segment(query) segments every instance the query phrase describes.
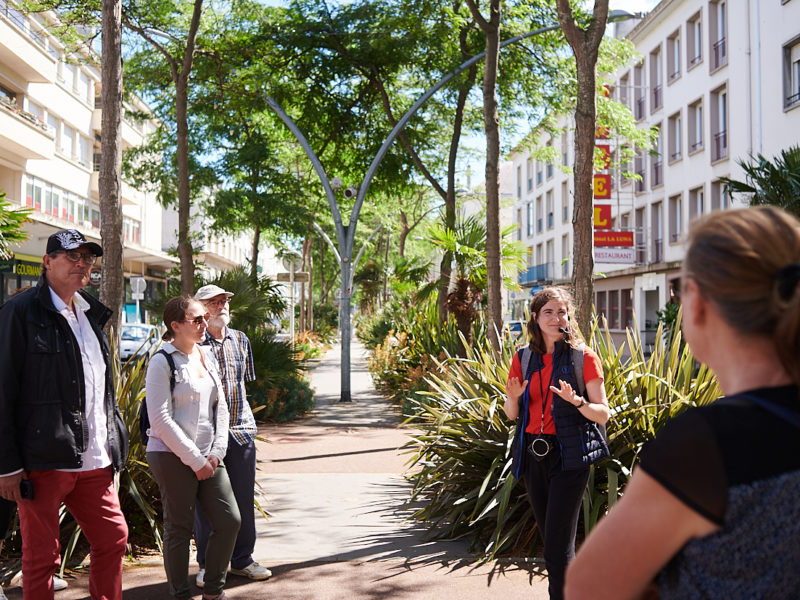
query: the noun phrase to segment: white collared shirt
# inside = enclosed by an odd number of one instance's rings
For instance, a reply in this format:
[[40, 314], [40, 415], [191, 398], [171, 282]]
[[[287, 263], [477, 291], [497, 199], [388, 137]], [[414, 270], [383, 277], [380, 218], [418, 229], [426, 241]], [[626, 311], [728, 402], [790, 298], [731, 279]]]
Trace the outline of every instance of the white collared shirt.
[[88, 427], [87, 450], [82, 454], [83, 466], [76, 469], [59, 469], [63, 471], [88, 471], [108, 467], [111, 463], [108, 441], [107, 418], [104, 402], [106, 367], [99, 340], [85, 314], [90, 307], [86, 300], [77, 293], [73, 295], [74, 313], [54, 291], [50, 288], [53, 305], [68, 322], [80, 348], [83, 369], [85, 396], [85, 416]]

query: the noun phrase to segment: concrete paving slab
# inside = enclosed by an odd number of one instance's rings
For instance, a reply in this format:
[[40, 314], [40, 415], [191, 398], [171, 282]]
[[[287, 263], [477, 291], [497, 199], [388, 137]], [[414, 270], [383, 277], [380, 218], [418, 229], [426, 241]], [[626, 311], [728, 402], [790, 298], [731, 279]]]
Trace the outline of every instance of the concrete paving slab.
[[[464, 541], [430, 541], [424, 526], [409, 519], [410, 508], [406, 506], [411, 486], [403, 476], [409, 456], [401, 450], [414, 429], [402, 426], [398, 409], [375, 391], [366, 367], [367, 352], [356, 341], [352, 353], [352, 403], [340, 403], [339, 347], [330, 350], [311, 372], [311, 386], [317, 390], [317, 406], [308, 417], [289, 424], [260, 426], [257, 444], [258, 501], [269, 513], [268, 520], [256, 512], [258, 537], [254, 558], [274, 572], [268, 582], [254, 582], [231, 575], [225, 591], [230, 599], [345, 600], [479, 600], [495, 598], [506, 600], [543, 600], [548, 599], [546, 578], [539, 563], [533, 561], [493, 562], [479, 566]], [[146, 564], [126, 564], [123, 580], [125, 600], [145, 600], [169, 597], [162, 564], [158, 560]], [[70, 588], [56, 595], [56, 600], [88, 599], [88, 577], [85, 570], [69, 575]], [[9, 600], [23, 597], [19, 587], [8, 590]], [[191, 565], [190, 573], [193, 578], [197, 566]]]

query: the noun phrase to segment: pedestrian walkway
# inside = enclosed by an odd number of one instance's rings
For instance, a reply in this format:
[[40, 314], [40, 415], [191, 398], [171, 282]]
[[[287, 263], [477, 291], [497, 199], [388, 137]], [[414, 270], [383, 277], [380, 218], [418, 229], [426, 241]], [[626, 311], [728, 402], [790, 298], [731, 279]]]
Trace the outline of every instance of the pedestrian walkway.
[[[401, 450], [411, 430], [403, 426], [395, 405], [376, 393], [366, 366], [367, 353], [358, 342], [352, 345], [351, 403], [340, 403], [340, 347], [333, 347], [311, 372], [311, 383], [316, 392], [317, 405], [311, 415], [292, 424], [261, 426], [257, 443], [258, 481], [257, 499], [270, 516], [257, 518], [258, 538], [254, 557], [274, 572], [271, 581], [253, 582], [231, 575], [225, 590], [231, 600], [245, 599], [318, 600], [456, 600], [480, 600], [492, 598], [538, 600], [548, 599], [546, 582], [539, 564], [499, 562], [478, 566], [464, 541], [427, 541], [424, 526], [407, 519], [410, 511], [405, 505], [411, 488], [403, 476], [409, 456]], [[127, 566], [123, 577], [126, 599], [139, 600], [169, 597], [162, 564]], [[69, 600], [88, 597], [88, 577], [69, 578], [71, 588], [56, 595], [57, 600]], [[22, 597], [12, 588], [9, 599]]]

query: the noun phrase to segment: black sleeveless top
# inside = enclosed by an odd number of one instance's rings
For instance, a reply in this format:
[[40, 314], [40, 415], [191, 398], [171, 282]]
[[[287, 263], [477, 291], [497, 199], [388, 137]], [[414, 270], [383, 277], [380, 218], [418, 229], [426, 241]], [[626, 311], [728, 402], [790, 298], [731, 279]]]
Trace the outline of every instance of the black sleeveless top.
[[[687, 543], [662, 571], [658, 579], [661, 599], [725, 598], [782, 599], [800, 598], [800, 429], [746, 398], [722, 398], [710, 406], [692, 409], [666, 425], [655, 440], [646, 445], [642, 452], [641, 468], [692, 509], [721, 527], [719, 531]], [[797, 386], [784, 386], [747, 392], [800, 413], [800, 402]]]

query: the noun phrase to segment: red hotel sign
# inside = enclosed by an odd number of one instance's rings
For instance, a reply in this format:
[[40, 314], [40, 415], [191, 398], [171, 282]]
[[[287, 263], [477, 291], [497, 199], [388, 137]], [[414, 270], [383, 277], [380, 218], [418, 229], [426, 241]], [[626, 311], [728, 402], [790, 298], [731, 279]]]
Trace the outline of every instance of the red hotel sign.
[[611, 205], [605, 204], [607, 205], [595, 205], [593, 209], [594, 213], [594, 229], [610, 229], [612, 226]]
[[594, 231], [594, 245], [597, 247], [633, 247], [634, 243], [633, 231]]
[[608, 174], [594, 174], [593, 179], [593, 195], [595, 199], [611, 199], [611, 176]]

